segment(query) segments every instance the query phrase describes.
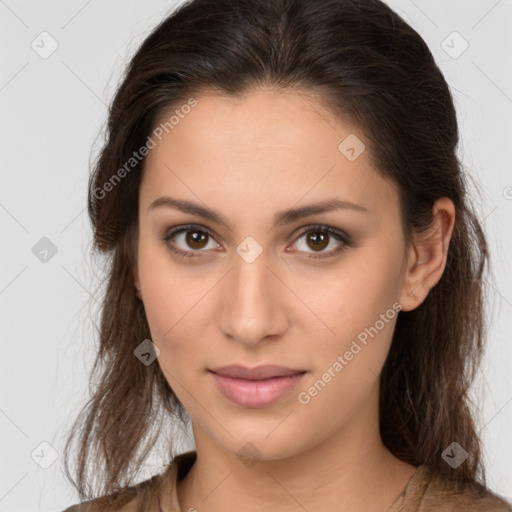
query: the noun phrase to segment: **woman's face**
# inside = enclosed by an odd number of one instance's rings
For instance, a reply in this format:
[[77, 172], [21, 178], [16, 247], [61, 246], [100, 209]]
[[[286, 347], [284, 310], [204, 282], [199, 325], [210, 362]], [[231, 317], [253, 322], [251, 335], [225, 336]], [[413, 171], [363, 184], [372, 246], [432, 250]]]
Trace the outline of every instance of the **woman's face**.
[[[405, 251], [396, 189], [372, 168], [363, 134], [355, 127], [333, 119], [316, 101], [295, 92], [282, 93], [260, 90], [237, 100], [224, 96], [206, 95], [197, 97], [194, 108], [183, 108], [149, 152], [140, 191], [138, 263], [133, 276], [140, 287], [152, 338], [160, 353], [157, 360], [168, 382], [191, 417], [197, 444], [210, 442], [234, 454], [249, 448], [267, 460], [282, 458], [308, 450], [346, 430], [377, 421], [379, 375], [386, 358], [404, 294], [403, 268]], [[250, 382], [218, 377], [211, 370], [230, 364], [251, 368], [275, 364], [300, 373], [295, 377]], [[165, 203], [165, 197], [195, 205], [186, 212]], [[332, 201], [333, 208], [319, 208], [304, 216], [299, 214], [302, 208]], [[199, 214], [202, 209], [217, 213], [223, 222]], [[185, 230], [164, 240], [171, 229], [179, 227]], [[357, 206], [338, 207], [343, 200]], [[183, 251], [190, 259], [173, 251]], [[297, 214], [283, 212], [299, 209]]]

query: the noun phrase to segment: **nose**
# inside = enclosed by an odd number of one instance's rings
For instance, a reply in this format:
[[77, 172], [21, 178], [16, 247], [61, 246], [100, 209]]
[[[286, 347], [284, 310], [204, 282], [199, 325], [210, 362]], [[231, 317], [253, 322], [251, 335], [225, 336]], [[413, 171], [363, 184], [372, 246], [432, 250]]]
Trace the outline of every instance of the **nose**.
[[249, 262], [235, 253], [233, 259], [233, 268], [223, 281], [218, 303], [221, 310], [217, 316], [220, 330], [228, 338], [248, 346], [259, 346], [262, 342], [276, 339], [282, 336], [288, 327], [288, 314], [286, 287], [276, 276], [276, 272], [270, 268], [268, 259], [264, 250], [254, 261]]

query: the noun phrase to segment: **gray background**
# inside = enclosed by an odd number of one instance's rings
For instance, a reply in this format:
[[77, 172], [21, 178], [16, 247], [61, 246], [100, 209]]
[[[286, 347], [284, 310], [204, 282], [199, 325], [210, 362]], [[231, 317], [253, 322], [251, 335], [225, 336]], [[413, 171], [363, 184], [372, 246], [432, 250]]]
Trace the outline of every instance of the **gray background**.
[[[101, 265], [94, 263], [89, 252], [91, 233], [85, 207], [89, 161], [97, 150], [108, 105], [126, 63], [152, 27], [175, 5], [172, 1], [32, 1], [0, 0], [0, 101], [1, 159], [0, 218], [3, 243], [0, 270], [0, 310], [2, 326], [0, 370], [0, 512], [58, 511], [78, 501], [62, 473], [61, 457], [64, 435], [87, 396], [87, 375], [92, 362], [95, 334], [89, 319], [99, 308], [93, 292], [102, 276]], [[495, 491], [512, 500], [512, 438], [512, 379], [511, 374], [512, 286], [510, 264], [512, 226], [512, 179], [508, 152], [511, 146], [512, 78], [510, 69], [512, 6], [511, 0], [403, 0], [387, 2], [425, 38], [454, 92], [462, 139], [459, 152], [467, 169], [481, 185], [484, 200], [476, 202], [490, 242], [496, 277], [490, 303], [492, 313], [487, 356], [472, 395], [480, 412], [479, 423], [490, 486]], [[32, 248], [48, 247], [47, 237], [58, 251], [42, 263]], [[162, 459], [156, 458], [141, 471], [141, 481], [158, 471]], [[51, 49], [54, 40], [59, 46], [50, 56], [40, 54]], [[184, 437], [184, 450], [191, 445]]]

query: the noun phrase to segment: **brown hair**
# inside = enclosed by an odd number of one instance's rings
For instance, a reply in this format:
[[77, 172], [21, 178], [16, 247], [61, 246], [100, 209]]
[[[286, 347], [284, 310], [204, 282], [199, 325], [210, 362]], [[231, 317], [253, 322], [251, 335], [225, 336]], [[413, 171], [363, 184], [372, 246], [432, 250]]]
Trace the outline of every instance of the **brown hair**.
[[[366, 136], [367, 147], [377, 170], [399, 188], [404, 237], [409, 244], [413, 233], [427, 229], [431, 223], [433, 203], [442, 196], [452, 199], [457, 213], [443, 276], [421, 305], [411, 312], [400, 311], [390, 351], [382, 372], [380, 384], [380, 428], [383, 442], [395, 456], [415, 466], [424, 464], [445, 480], [479, 489], [486, 484], [479, 438], [471, 412], [469, 392], [482, 356], [485, 327], [483, 273], [488, 262], [487, 244], [481, 225], [468, 200], [466, 176], [456, 153], [459, 135], [455, 109], [449, 88], [423, 38], [383, 2], [375, 0], [193, 0], [178, 7], [145, 39], [131, 61], [110, 107], [106, 137], [89, 182], [88, 209], [94, 232], [94, 249], [108, 257], [108, 280], [103, 299], [98, 353], [91, 376], [98, 375], [93, 395], [76, 420], [65, 447], [66, 473], [83, 498], [118, 492], [120, 505], [133, 495], [133, 491], [123, 492], [156, 443], [164, 420], [184, 421], [184, 411], [157, 364], [143, 365], [134, 355], [134, 350], [150, 333], [142, 303], [136, 298], [131, 267], [135, 263], [138, 225], [138, 192], [144, 167], [144, 158], [125, 169], [134, 151], [143, 146], [164, 114], [205, 90], [236, 96], [249, 93], [259, 86], [316, 93], [335, 115], [355, 122]], [[440, 455], [454, 440], [469, 453], [469, 458], [454, 471]], [[70, 446], [74, 436], [80, 440], [75, 483], [69, 474]], [[152, 479], [146, 494], [155, 495], [157, 479]], [[124, 166], [125, 174], [115, 183], [112, 176]], [[170, 458], [173, 446], [172, 439], [167, 439]]]

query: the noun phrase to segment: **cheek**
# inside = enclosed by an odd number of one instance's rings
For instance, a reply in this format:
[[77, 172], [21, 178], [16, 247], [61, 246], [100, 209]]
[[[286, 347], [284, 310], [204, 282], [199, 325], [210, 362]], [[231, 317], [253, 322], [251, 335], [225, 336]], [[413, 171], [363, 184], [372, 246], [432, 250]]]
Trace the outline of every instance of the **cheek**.
[[153, 342], [158, 346], [163, 355], [169, 351], [178, 352], [183, 343], [177, 343], [187, 331], [186, 338], [199, 339], [190, 332], [191, 325], [189, 319], [194, 310], [194, 304], [198, 302], [198, 293], [177, 266], [172, 262], [172, 257], [166, 249], [164, 242], [152, 239], [147, 235], [141, 237], [138, 264], [140, 278], [143, 285], [143, 303]]
[[163, 241], [158, 238], [157, 234], [152, 232], [148, 228], [141, 233], [138, 261], [138, 268], [141, 281], [143, 285], [143, 300], [149, 325], [153, 328], [160, 339], [165, 339], [174, 327], [194, 306], [194, 301], [197, 302], [197, 295], [200, 291], [189, 278], [190, 273], [184, 272], [177, 263]]
[[[387, 357], [398, 312], [393, 307], [383, 311], [384, 316], [367, 322], [362, 321], [360, 329], [354, 329], [350, 332], [344, 330], [343, 322], [339, 323], [338, 335], [335, 343], [325, 344], [319, 351], [315, 351], [315, 369], [297, 392], [297, 401], [300, 411], [323, 429], [333, 431], [356, 415], [358, 410], [368, 407], [371, 401], [378, 397], [377, 389], [380, 373]], [[333, 412], [325, 414], [325, 410]]]
[[350, 254], [337, 269], [315, 279], [310, 275], [305, 277], [299, 288], [304, 301], [317, 315], [327, 329], [322, 327], [324, 338], [338, 349], [348, 340], [356, 337], [359, 333], [372, 326], [389, 310], [389, 317], [394, 318], [395, 311], [392, 307], [399, 297], [399, 274], [398, 261], [392, 254], [382, 258], [377, 257], [378, 252], [373, 248], [366, 248]]
[[373, 255], [376, 251], [368, 251], [366, 255], [360, 254], [357, 259], [336, 275], [336, 285], [330, 284], [323, 294], [318, 293], [315, 307], [320, 313], [321, 319], [332, 331], [316, 338], [313, 357], [315, 370], [301, 390], [306, 393], [304, 401], [316, 402], [316, 406], [326, 407], [333, 406], [341, 400], [347, 405], [353, 402], [354, 406], [375, 385], [389, 350], [396, 321], [401, 308], [398, 302], [398, 270], [393, 258], [377, 259]]

